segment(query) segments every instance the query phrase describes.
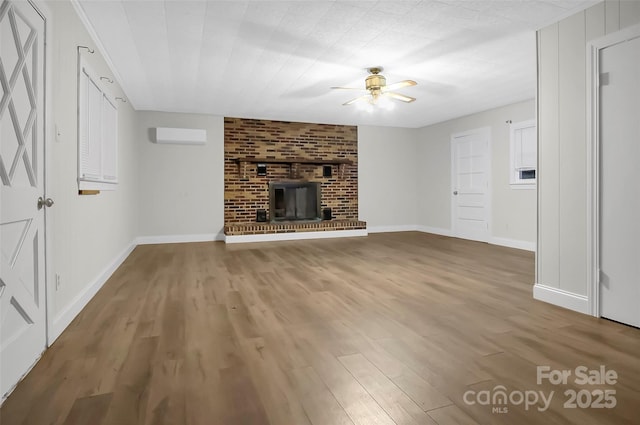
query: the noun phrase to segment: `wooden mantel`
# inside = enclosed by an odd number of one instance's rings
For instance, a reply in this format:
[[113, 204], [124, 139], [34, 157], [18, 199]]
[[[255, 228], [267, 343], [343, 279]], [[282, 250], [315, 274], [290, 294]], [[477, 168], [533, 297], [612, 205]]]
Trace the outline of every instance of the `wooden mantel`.
[[295, 178], [293, 171], [294, 170], [293, 165], [302, 164], [325, 165], [339, 165], [339, 174], [341, 179], [344, 174], [344, 167], [347, 165], [353, 165], [354, 161], [347, 159], [319, 159], [297, 158], [266, 158], [244, 157], [232, 159], [238, 164], [238, 173], [241, 178], [246, 178], [247, 173], [246, 164], [288, 164], [291, 177]]
[[353, 161], [346, 159], [316, 159], [294, 158], [265, 158], [245, 157], [237, 158], [234, 160], [238, 163], [244, 162], [251, 163], [265, 163], [288, 164], [311, 164], [322, 165], [345, 164], [352, 165]]

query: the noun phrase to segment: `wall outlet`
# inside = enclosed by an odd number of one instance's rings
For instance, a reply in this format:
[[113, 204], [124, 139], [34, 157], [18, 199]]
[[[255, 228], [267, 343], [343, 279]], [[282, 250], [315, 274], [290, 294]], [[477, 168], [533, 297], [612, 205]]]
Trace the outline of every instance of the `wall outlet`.
[[56, 273], [55, 276], [55, 290], [58, 291], [61, 285], [61, 277], [60, 275]]

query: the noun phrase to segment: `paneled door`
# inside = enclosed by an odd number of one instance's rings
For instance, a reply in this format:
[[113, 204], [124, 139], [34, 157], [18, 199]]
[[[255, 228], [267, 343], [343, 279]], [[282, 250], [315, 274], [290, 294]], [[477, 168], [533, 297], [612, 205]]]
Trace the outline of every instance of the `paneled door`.
[[489, 216], [490, 194], [489, 190], [490, 164], [489, 156], [490, 130], [486, 128], [452, 135], [451, 141], [452, 173], [452, 228], [454, 236], [465, 239], [481, 241], [489, 241]]
[[45, 22], [43, 17], [29, 2], [4, 0], [0, 7], [0, 83], [1, 88], [0, 117], [0, 297], [0, 401], [4, 400], [9, 392], [38, 359], [46, 345], [45, 246], [44, 228], [45, 224], [44, 202], [38, 199], [44, 196], [44, 50]]
[[600, 253], [601, 284], [600, 291], [601, 316], [640, 328], [640, 184], [637, 171], [640, 164], [640, 36], [633, 39], [606, 47], [600, 51]]

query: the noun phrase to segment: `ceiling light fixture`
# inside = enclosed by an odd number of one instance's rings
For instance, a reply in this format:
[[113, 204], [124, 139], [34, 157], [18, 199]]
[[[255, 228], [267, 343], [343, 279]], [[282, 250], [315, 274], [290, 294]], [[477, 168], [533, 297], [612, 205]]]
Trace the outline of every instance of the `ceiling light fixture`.
[[353, 104], [357, 102], [364, 101], [371, 105], [377, 105], [381, 100], [390, 98], [410, 103], [416, 100], [415, 98], [391, 91], [402, 88], [416, 85], [417, 83], [412, 80], [404, 80], [387, 86], [385, 77], [380, 74], [382, 67], [373, 67], [368, 69], [369, 74], [365, 80], [365, 89], [361, 89], [349, 87], [332, 87], [332, 89], [357, 90], [365, 90], [370, 93], [356, 98], [344, 103], [345, 106]]

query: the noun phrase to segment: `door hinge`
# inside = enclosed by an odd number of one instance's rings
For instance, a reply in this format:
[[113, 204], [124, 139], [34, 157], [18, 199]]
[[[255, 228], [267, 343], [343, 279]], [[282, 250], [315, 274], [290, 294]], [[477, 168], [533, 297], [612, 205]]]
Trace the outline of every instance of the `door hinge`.
[[599, 74], [599, 85], [602, 86], [606, 86], [610, 84], [610, 75], [607, 71], [606, 73], [603, 73]]

